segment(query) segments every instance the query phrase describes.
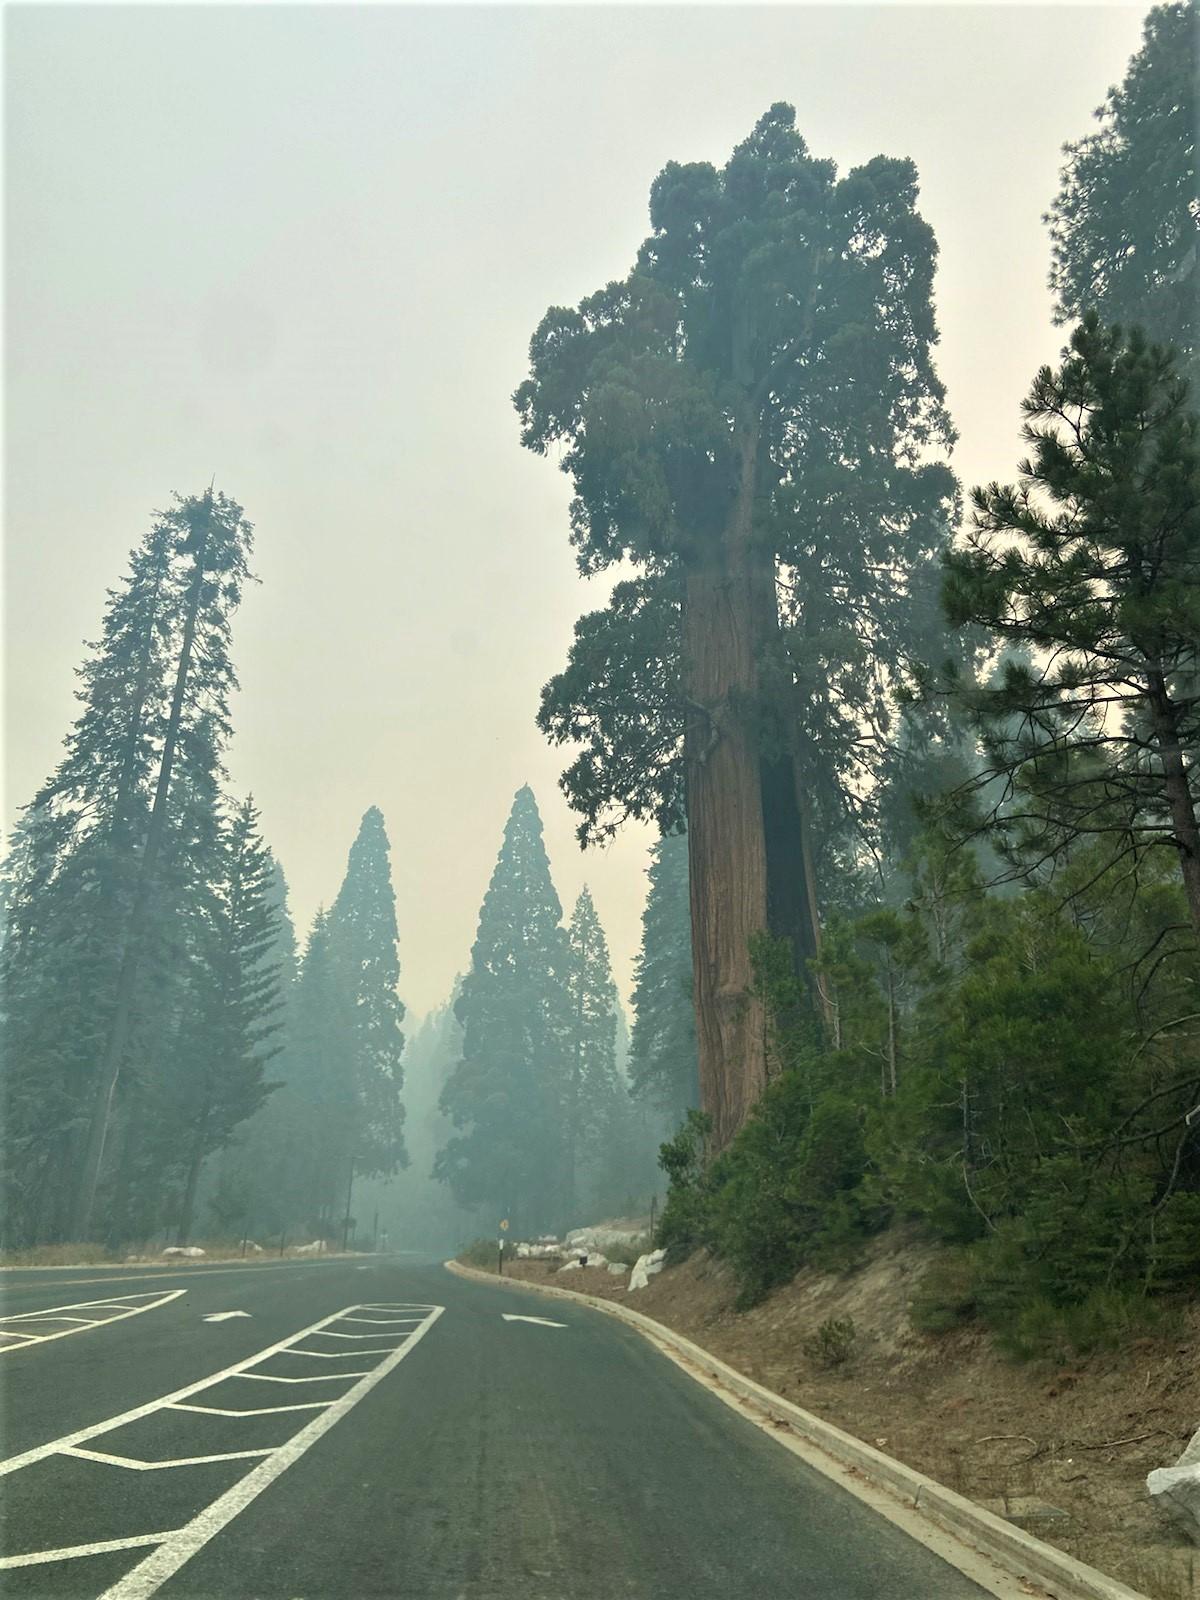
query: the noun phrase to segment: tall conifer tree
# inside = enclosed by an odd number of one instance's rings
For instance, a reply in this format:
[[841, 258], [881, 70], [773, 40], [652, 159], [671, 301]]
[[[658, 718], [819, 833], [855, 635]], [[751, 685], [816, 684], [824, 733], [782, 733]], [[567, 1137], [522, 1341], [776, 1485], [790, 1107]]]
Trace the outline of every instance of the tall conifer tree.
[[642, 941], [635, 971], [634, 1005], [635, 1015], [630, 1048], [630, 1077], [633, 1095], [664, 1112], [672, 1129], [680, 1123], [688, 1110], [700, 1105], [692, 995], [692, 964], [686, 840], [678, 835], [664, 835], [652, 848], [648, 892], [642, 923]]
[[441, 1106], [459, 1131], [439, 1153], [435, 1169], [465, 1207], [488, 1207], [499, 1218], [509, 1216], [516, 1231], [532, 1231], [559, 1223], [562, 1209], [561, 1083], [569, 1011], [565, 981], [566, 953], [559, 900], [551, 879], [539, 812], [532, 791], [524, 786], [515, 797], [498, 860], [481, 909], [472, 962], [454, 1009], [463, 1029], [462, 1055], [442, 1093]]

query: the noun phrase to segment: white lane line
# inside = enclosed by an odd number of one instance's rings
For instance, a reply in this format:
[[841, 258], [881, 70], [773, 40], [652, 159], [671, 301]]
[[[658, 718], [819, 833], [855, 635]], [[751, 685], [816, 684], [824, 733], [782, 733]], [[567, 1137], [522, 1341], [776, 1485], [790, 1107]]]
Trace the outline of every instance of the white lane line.
[[[0, 1477], [8, 1474], [154, 1413], [175, 1402], [189, 1399], [195, 1394], [260, 1363], [279, 1353], [294, 1353], [291, 1348], [293, 1341], [301, 1339], [339, 1319], [340, 1313], [335, 1313], [217, 1372], [115, 1417], [111, 1417], [35, 1447], [0, 1462]], [[358, 1356], [370, 1353], [356, 1350], [348, 1353]], [[336, 1353], [329, 1359], [345, 1359]]]
[[57, 1561], [77, 1558], [158, 1544], [171, 1536], [169, 1532], [114, 1539], [73, 1546], [55, 1548], [0, 1558], [0, 1569], [11, 1569]]
[[322, 1330], [320, 1336], [348, 1340], [367, 1340], [384, 1336], [365, 1333], [342, 1333], [329, 1330]]
[[253, 1315], [243, 1310], [233, 1310], [224, 1312], [216, 1313], [203, 1316], [202, 1320], [207, 1323], [217, 1323], [236, 1318], [249, 1318]]
[[226, 1408], [198, 1405], [182, 1402], [172, 1405], [167, 1409], [212, 1415], [232, 1417], [268, 1415], [286, 1412], [323, 1409], [331, 1403], [329, 1400], [258, 1408]]
[[288, 1354], [318, 1359], [339, 1360], [374, 1355], [385, 1355], [394, 1353], [396, 1349], [406, 1347], [402, 1345], [373, 1350], [363, 1350], [323, 1352], [305, 1350], [297, 1348], [290, 1349], [286, 1353]]
[[369, 1325], [384, 1326], [407, 1324], [415, 1325], [424, 1319], [417, 1317], [391, 1318], [364, 1317], [347, 1316], [344, 1321]]
[[78, 1447], [67, 1447], [58, 1453], [70, 1456], [138, 1471], [155, 1471], [179, 1467], [269, 1456], [276, 1447], [269, 1447], [180, 1458], [172, 1458], [159, 1461], [149, 1461]]
[[366, 1376], [218, 1498], [188, 1524], [171, 1534], [152, 1552], [100, 1596], [100, 1600], [147, 1600], [179, 1569], [280, 1476], [404, 1359], [437, 1321], [444, 1308], [436, 1306], [419, 1329]]
[[341, 1372], [311, 1376], [284, 1376], [246, 1371], [232, 1374], [231, 1377], [252, 1381], [291, 1384], [323, 1383], [367, 1376], [367, 1371]]
[[505, 1313], [501, 1318], [506, 1322], [516, 1322], [527, 1323], [556, 1328], [567, 1328], [567, 1324], [539, 1317]]
[[[17, 1349], [29, 1344], [40, 1344], [82, 1332], [89, 1328], [109, 1325], [164, 1305], [187, 1293], [184, 1289], [163, 1292], [150, 1292], [109, 1300], [78, 1303], [31, 1312], [0, 1316], [0, 1337], [21, 1339], [23, 1344], [0, 1344], [0, 1352]], [[113, 1309], [115, 1314], [93, 1318], [73, 1317], [65, 1314], [78, 1311]], [[44, 1333], [35, 1331], [38, 1324], [48, 1324], [70, 1322], [74, 1325]]]

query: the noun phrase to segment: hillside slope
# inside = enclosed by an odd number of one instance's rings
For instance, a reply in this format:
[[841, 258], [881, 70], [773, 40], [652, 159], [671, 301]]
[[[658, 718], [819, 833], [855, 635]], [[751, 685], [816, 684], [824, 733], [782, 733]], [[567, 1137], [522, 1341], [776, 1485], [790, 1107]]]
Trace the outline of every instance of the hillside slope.
[[[1019, 1519], [1030, 1531], [1159, 1600], [1189, 1600], [1200, 1592], [1200, 1553], [1185, 1544], [1150, 1505], [1144, 1486], [1147, 1471], [1173, 1461], [1200, 1422], [1200, 1305], [1193, 1305], [1168, 1337], [1146, 1338], [1068, 1366], [1013, 1362], [1000, 1355], [985, 1332], [974, 1326], [935, 1336], [914, 1330], [908, 1311], [914, 1292], [937, 1250], [895, 1232], [880, 1238], [859, 1270], [840, 1276], [806, 1271], [748, 1312], [735, 1310], [735, 1287], [725, 1268], [702, 1253], [652, 1279], [647, 1288], [632, 1294], [602, 1267], [559, 1275], [543, 1261], [511, 1262], [506, 1273], [628, 1303], [685, 1335], [759, 1382], [996, 1511]], [[828, 1319], [853, 1319], [854, 1337], [845, 1361], [831, 1368], [804, 1348]]]

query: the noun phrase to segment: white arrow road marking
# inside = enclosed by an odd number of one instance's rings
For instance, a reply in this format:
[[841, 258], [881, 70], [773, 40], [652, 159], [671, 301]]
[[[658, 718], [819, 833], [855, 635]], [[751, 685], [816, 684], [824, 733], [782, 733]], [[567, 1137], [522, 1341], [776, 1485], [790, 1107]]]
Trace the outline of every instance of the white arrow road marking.
[[248, 1318], [252, 1315], [242, 1310], [233, 1310], [224, 1312], [205, 1315], [202, 1320], [209, 1323], [217, 1323], [234, 1318]]
[[525, 1316], [514, 1314], [502, 1314], [502, 1319], [507, 1322], [522, 1322], [557, 1328], [565, 1328], [569, 1325], [533, 1316]]

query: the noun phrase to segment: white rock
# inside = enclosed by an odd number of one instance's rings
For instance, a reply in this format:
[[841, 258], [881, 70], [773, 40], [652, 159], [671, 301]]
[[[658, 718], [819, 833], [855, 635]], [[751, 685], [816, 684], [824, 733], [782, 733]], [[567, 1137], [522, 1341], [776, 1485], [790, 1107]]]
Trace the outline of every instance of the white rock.
[[650, 1277], [661, 1272], [666, 1253], [663, 1248], [640, 1256], [634, 1266], [628, 1286], [630, 1290], [647, 1287]]
[[1147, 1488], [1152, 1498], [1172, 1519], [1184, 1534], [1195, 1543], [1200, 1544], [1200, 1431], [1197, 1431], [1174, 1466], [1151, 1471], [1147, 1478]]
[[579, 1270], [581, 1266], [579, 1259], [573, 1259], [568, 1261], [558, 1269], [559, 1273], [567, 1272], [573, 1270]]
[[317, 1254], [325, 1252], [326, 1248], [326, 1244], [324, 1240], [316, 1240], [306, 1245], [296, 1246], [294, 1254]]
[[627, 1263], [611, 1261], [607, 1263], [607, 1271], [610, 1275], [619, 1276], [630, 1270]]
[[198, 1258], [206, 1255], [205, 1249], [198, 1247], [165, 1247], [161, 1253], [165, 1257], [175, 1257]]

